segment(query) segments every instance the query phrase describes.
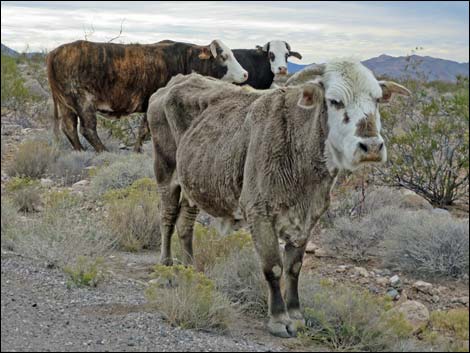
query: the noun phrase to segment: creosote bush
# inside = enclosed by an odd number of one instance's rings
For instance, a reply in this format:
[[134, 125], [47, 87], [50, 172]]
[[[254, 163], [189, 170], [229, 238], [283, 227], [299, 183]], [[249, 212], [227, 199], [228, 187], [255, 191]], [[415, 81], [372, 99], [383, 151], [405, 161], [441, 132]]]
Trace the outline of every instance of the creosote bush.
[[15, 154], [14, 158], [9, 165], [7, 169], [8, 175], [13, 176], [35, 178], [41, 178], [45, 174], [47, 170], [56, 159], [58, 155], [58, 151], [52, 147], [44, 140], [28, 140], [20, 144], [17, 152]]
[[81, 287], [85, 286], [96, 287], [99, 282], [104, 278], [104, 260], [102, 257], [92, 258], [85, 256], [80, 256], [76, 259], [75, 263], [65, 266], [64, 271], [71, 278], [67, 284], [69, 287], [73, 286]]
[[170, 267], [158, 265], [154, 268], [154, 276], [157, 281], [149, 286], [146, 291], [146, 298], [158, 311], [162, 313], [171, 324], [180, 326], [184, 328], [200, 329], [201, 330], [214, 329], [223, 331], [227, 329], [234, 314], [234, 312], [228, 300], [221, 294], [216, 291], [214, 283], [203, 274], [195, 270], [191, 267], [186, 267], [179, 265]]
[[108, 215], [105, 221], [108, 228], [117, 240], [118, 247], [128, 251], [137, 251], [143, 249], [157, 249], [160, 243], [160, 236], [159, 201], [157, 193], [155, 180], [148, 178], [137, 179], [130, 187], [110, 190], [102, 196], [108, 205]]

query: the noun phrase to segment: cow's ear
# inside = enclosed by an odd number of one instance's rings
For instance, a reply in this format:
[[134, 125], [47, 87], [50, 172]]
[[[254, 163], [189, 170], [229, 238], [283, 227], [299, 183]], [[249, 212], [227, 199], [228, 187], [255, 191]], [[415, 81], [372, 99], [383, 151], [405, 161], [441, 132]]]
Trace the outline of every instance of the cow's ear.
[[301, 87], [301, 95], [298, 102], [298, 106], [304, 109], [312, 109], [319, 102], [323, 102], [323, 89], [320, 83], [309, 82]]
[[217, 56], [217, 49], [220, 47], [217, 41], [218, 40], [213, 40], [209, 46], [211, 54], [215, 59]]
[[262, 49], [264, 52], [269, 52], [270, 43], [269, 42], [265, 44]]
[[388, 103], [393, 95], [393, 94], [397, 94], [405, 96], [410, 96], [411, 92], [405, 87], [395, 82], [391, 81], [379, 81], [379, 83], [382, 89], [382, 96], [379, 100], [380, 103]]
[[290, 51], [289, 54], [289, 56], [293, 56], [299, 59], [300, 61], [302, 58], [302, 57], [300, 53], [292, 51]]
[[210, 58], [211, 57], [211, 53], [208, 47], [202, 47], [200, 52], [198, 56], [200, 60], [206, 60]]

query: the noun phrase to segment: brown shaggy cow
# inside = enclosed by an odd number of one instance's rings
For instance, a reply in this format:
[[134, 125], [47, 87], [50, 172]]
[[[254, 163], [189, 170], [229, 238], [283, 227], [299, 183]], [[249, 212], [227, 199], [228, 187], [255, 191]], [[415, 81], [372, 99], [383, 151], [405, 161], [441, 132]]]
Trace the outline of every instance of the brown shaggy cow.
[[[148, 116], [154, 150], [154, 168], [161, 200], [162, 264], [171, 265], [171, 238], [175, 226], [182, 245], [185, 265], [192, 262], [192, 242], [193, 224], [199, 209], [231, 222], [240, 212], [250, 228], [255, 247], [260, 259], [262, 270], [269, 286], [269, 332], [285, 338], [296, 335], [296, 327], [303, 322], [298, 293], [298, 279], [307, 242], [312, 229], [329, 206], [330, 192], [340, 169], [353, 170], [366, 163], [386, 161], [386, 150], [380, 132], [379, 100], [389, 100], [391, 93], [409, 94], [407, 89], [392, 82], [378, 82], [370, 71], [358, 62], [345, 60], [329, 63], [316, 80], [302, 85], [263, 91], [239, 87], [195, 74], [187, 76], [178, 75], [150, 98]], [[283, 271], [285, 276], [285, 298], [281, 293], [280, 281]], [[285, 241], [284, 256], [279, 251], [279, 237]]]
[[[236, 60], [231, 50], [219, 40], [214, 40], [209, 46], [203, 46], [166, 40], [155, 44], [146, 45], [134, 44], [95, 43], [86, 41], [78, 41], [60, 46], [51, 52], [47, 58], [48, 77], [54, 103], [55, 126], [54, 131], [58, 135], [59, 122], [63, 131], [76, 150], [83, 150], [77, 134], [78, 117], [80, 121], [80, 132], [98, 152], [106, 149], [99, 138], [96, 129], [96, 111], [110, 118], [117, 118], [137, 112], [146, 112], [149, 98], [157, 89], [166, 85], [170, 78], [179, 73], [186, 74], [195, 72], [233, 82], [242, 83], [249, 76]], [[141, 139], [145, 132], [139, 131], [139, 137], [135, 148], [140, 149]]]

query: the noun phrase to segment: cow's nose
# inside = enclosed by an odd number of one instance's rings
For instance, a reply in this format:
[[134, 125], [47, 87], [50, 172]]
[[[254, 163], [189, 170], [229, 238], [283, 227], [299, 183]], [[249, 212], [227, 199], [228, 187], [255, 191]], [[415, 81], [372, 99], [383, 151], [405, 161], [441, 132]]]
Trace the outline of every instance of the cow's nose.
[[372, 156], [376, 155], [377, 157], [380, 156], [381, 152], [384, 148], [384, 144], [382, 140], [373, 140], [371, 141], [363, 141], [358, 143], [358, 148], [360, 152], [362, 152], [363, 155]]
[[287, 67], [279, 67], [279, 74], [284, 75], [288, 74], [287, 73]]

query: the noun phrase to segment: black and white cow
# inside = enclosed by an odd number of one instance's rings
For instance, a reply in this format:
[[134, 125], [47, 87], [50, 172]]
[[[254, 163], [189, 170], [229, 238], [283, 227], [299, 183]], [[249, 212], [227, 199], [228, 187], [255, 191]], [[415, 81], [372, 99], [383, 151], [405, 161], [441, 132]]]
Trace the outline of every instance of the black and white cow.
[[293, 56], [301, 60], [302, 56], [297, 52], [291, 51], [291, 47], [286, 41], [274, 40], [265, 44], [263, 47], [259, 46], [255, 49], [234, 49], [232, 51], [236, 59], [244, 69], [248, 71], [248, 80], [243, 83], [243, 85], [249, 85], [256, 89], [266, 89], [270, 88], [276, 75], [288, 75], [287, 61], [288, 57]]

